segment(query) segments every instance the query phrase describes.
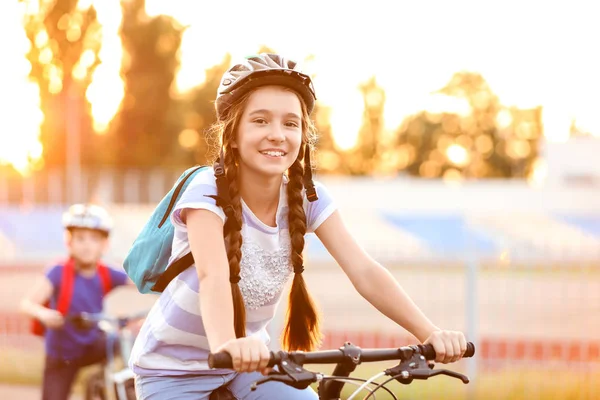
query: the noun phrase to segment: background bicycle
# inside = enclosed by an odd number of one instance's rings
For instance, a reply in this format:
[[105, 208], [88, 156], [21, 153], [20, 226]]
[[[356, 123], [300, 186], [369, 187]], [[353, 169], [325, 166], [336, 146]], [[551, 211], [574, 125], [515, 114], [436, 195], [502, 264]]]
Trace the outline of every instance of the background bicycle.
[[129, 356], [142, 319], [147, 315], [147, 310], [123, 317], [115, 317], [103, 313], [97, 314], [90, 314], [86, 313], [68, 316], [80, 329], [88, 329], [93, 326], [98, 326], [106, 335], [107, 358], [98, 371], [85, 379], [85, 400], [136, 400], [133, 373], [128, 366]]

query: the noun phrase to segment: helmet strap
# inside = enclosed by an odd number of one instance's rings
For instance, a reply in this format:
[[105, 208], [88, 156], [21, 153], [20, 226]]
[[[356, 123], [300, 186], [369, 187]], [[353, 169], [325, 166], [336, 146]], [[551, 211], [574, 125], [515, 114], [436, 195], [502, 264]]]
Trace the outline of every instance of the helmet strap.
[[309, 143], [305, 143], [304, 170], [303, 183], [306, 190], [306, 195], [309, 202], [313, 202], [319, 199], [318, 198], [312, 177], [312, 167], [310, 159], [311, 148]]

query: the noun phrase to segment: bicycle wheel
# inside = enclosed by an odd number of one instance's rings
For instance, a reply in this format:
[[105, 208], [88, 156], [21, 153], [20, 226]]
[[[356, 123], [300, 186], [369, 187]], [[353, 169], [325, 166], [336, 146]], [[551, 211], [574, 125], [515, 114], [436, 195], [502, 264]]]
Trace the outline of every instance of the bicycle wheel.
[[86, 382], [85, 400], [105, 400], [105, 392], [104, 371], [100, 370], [90, 376]]

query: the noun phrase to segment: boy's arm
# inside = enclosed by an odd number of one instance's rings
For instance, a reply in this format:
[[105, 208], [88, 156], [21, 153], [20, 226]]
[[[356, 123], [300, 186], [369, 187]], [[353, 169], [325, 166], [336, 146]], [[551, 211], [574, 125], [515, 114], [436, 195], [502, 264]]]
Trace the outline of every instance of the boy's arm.
[[128, 274], [122, 271], [116, 271], [115, 269], [116, 276], [111, 277], [113, 281], [117, 283], [114, 287], [123, 286], [128, 286], [132, 285], [135, 286], [135, 283], [129, 278]]
[[39, 318], [40, 316], [47, 308], [43, 306], [50, 298], [54, 290], [52, 282], [45, 276], [38, 280], [31, 289], [30, 289], [22, 300], [19, 308], [21, 312], [33, 318]]

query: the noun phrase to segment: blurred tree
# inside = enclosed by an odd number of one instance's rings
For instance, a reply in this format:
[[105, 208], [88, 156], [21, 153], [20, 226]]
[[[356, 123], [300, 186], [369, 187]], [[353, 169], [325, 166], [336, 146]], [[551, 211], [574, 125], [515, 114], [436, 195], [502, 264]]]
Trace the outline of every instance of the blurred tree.
[[357, 143], [355, 147], [347, 152], [343, 166], [344, 171], [352, 175], [361, 175], [370, 174], [377, 170], [381, 161], [381, 142], [383, 130], [383, 116], [385, 104], [385, 91], [377, 83], [375, 77], [371, 77], [367, 82], [362, 83], [359, 87], [363, 97], [364, 108], [363, 115], [363, 122], [360, 128]]
[[[469, 104], [472, 112], [470, 116], [462, 118], [460, 128], [454, 133], [458, 133], [453, 147], [446, 148], [446, 152], [450, 160], [459, 160], [464, 149], [468, 154], [464, 174], [468, 177], [508, 177], [512, 176], [513, 159], [506, 153], [506, 145], [508, 137], [499, 132], [496, 121], [501, 107], [498, 97], [494, 94], [481, 74], [469, 72], [459, 72], [454, 75], [446, 86], [438, 92], [453, 97], [466, 100]], [[493, 143], [490, 150], [488, 145], [482, 145], [487, 151], [483, 152], [477, 151], [476, 139], [483, 143]]]
[[529, 177], [533, 172], [535, 161], [539, 156], [539, 149], [540, 141], [543, 135], [542, 114], [542, 106], [529, 109], [521, 109], [516, 107], [512, 107], [508, 109], [502, 109], [498, 115], [497, 121], [500, 134], [507, 138], [505, 150], [508, 157], [513, 160], [512, 171], [512, 176], [517, 177]]
[[541, 135], [541, 113], [539, 109], [529, 110], [502, 107], [497, 97], [480, 74], [468, 72], [460, 72], [455, 74], [447, 85], [438, 91], [438, 95], [443, 95], [466, 101], [470, 110], [469, 114], [463, 116], [450, 113], [439, 113], [424, 111], [409, 118], [402, 125], [397, 132], [398, 170], [405, 170], [412, 175], [431, 178], [442, 177], [448, 178], [523, 177], [528, 174], [536, 155], [537, 141]]
[[89, 115], [89, 105], [85, 97], [85, 92], [91, 81], [91, 75], [99, 62], [98, 58], [101, 42], [101, 27], [97, 20], [96, 11], [93, 6], [79, 7], [78, 0], [57, 0], [53, 1], [31, 0], [27, 2], [27, 12], [24, 18], [24, 27], [31, 46], [28, 56], [32, 66], [30, 76], [38, 83], [40, 90], [41, 105], [45, 118], [41, 128], [41, 138], [44, 148], [44, 164], [49, 167], [64, 166], [66, 162], [67, 130], [69, 126], [80, 130], [80, 140], [84, 145], [89, 142], [92, 135], [91, 121]]
[[180, 122], [171, 116], [175, 111], [175, 102], [170, 95], [178, 64], [178, 53], [184, 28], [172, 18], [162, 15], [152, 18], [148, 17], [145, 12], [145, 0], [132, 0], [122, 3], [123, 17], [121, 32], [124, 53], [122, 71], [125, 82], [125, 95], [120, 108], [111, 125], [109, 134], [100, 140], [104, 140], [106, 151], [103, 155], [104, 161], [114, 165], [144, 167], [169, 164], [174, 162], [171, 156], [177, 145]]
[[333, 135], [330, 120], [331, 108], [323, 105], [317, 101], [313, 110], [312, 118], [316, 126], [318, 134], [316, 141], [316, 151], [315, 166], [318, 172], [322, 172], [326, 174], [337, 174], [345, 170], [345, 159], [342, 151], [340, 151], [336, 145]]
[[[315, 103], [311, 117], [317, 130], [317, 134], [315, 146], [315, 153], [312, 159], [313, 166], [316, 168], [316, 172], [328, 174], [338, 173], [344, 169], [342, 153], [336, 145], [330, 121], [331, 112], [331, 108], [323, 104], [319, 101], [319, 94], [317, 89], [316, 95], [317, 99]], [[313, 82], [317, 79], [317, 74], [313, 67], [312, 63], [316, 61], [316, 57], [312, 54], [308, 54], [304, 59], [301, 67], [304, 73], [308, 74]]]
[[205, 79], [202, 84], [188, 93], [180, 102], [179, 106], [183, 117], [184, 125], [179, 135], [180, 151], [180, 157], [186, 161], [186, 164], [204, 164], [211, 161], [219, 147], [218, 138], [212, 137], [208, 135], [208, 131], [211, 126], [216, 120], [216, 114], [214, 104], [221, 77], [230, 66], [231, 62], [231, 56], [227, 53], [221, 63], [213, 66], [205, 71]]

